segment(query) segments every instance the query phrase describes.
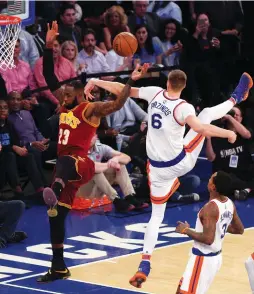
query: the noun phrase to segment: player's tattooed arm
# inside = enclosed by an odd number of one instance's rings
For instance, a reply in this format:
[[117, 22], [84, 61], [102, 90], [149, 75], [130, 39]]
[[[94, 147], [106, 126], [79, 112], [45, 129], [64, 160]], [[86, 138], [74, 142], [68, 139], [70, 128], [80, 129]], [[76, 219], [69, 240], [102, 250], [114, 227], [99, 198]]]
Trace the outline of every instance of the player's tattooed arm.
[[121, 109], [129, 96], [131, 87], [129, 84], [126, 84], [121, 92], [115, 101], [103, 102], [95, 102], [94, 104], [93, 111], [92, 115], [94, 116], [101, 117], [106, 116], [116, 111]]
[[130, 98], [131, 87], [134, 83], [137, 80], [144, 76], [148, 69], [148, 64], [144, 64], [143, 66], [137, 65], [131, 76], [131, 77], [123, 88], [119, 95], [117, 96], [116, 100], [107, 102], [97, 102], [93, 103], [92, 108], [92, 116], [101, 117], [106, 116], [116, 111], [121, 109], [128, 98], [129, 96]]
[[219, 212], [217, 207], [212, 201], [205, 206], [204, 207], [200, 213], [200, 217], [202, 221], [203, 227], [203, 232], [196, 232], [196, 231], [189, 228], [189, 224], [185, 223], [179, 222], [176, 228], [176, 232], [188, 235], [189, 237], [198, 242], [203, 243], [207, 245], [211, 245], [214, 241], [216, 228], [216, 224]]

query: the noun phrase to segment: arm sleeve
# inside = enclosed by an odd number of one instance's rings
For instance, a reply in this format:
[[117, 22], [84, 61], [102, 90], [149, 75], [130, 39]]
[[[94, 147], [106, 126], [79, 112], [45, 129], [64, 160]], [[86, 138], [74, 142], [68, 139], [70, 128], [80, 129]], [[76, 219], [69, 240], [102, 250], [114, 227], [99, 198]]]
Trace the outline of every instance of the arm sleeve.
[[43, 59], [43, 75], [47, 84], [52, 92], [60, 88], [59, 81], [54, 72], [53, 52], [53, 50], [51, 49], [46, 49], [44, 50]]
[[194, 105], [188, 104], [190, 103], [183, 102], [176, 106], [174, 110], [174, 116], [177, 122], [181, 124], [185, 124], [185, 119], [190, 115], [196, 116], [195, 110], [193, 106]]
[[139, 90], [139, 98], [146, 100], [149, 104], [157, 95], [158, 94], [163, 91], [163, 89], [159, 87], [155, 87], [151, 86], [152, 87], [141, 87]]

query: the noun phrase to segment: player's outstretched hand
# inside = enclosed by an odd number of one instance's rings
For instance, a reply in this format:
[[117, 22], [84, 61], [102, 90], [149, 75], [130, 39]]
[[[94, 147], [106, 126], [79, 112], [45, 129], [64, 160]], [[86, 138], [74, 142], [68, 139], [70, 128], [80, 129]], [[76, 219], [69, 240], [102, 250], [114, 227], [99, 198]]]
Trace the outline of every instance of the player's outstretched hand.
[[58, 30], [58, 26], [57, 21], [53, 21], [52, 24], [51, 29], [50, 26], [49, 22], [47, 25], [46, 44], [46, 47], [49, 48], [53, 48], [53, 42], [57, 39], [55, 38], [59, 35]]
[[144, 63], [143, 67], [142, 65], [141, 67], [138, 63], [136, 66], [134, 70], [131, 75], [131, 79], [135, 81], [138, 80], [144, 76], [147, 72], [149, 68], [149, 64], [148, 63]]
[[229, 131], [228, 142], [232, 144], [236, 141], [237, 135], [235, 132], [231, 131]]
[[190, 228], [190, 225], [185, 221], [184, 223], [180, 221], [178, 221], [177, 224], [175, 231], [178, 233], [182, 234], [184, 233], [186, 229]]
[[84, 89], [84, 93], [86, 98], [86, 100], [91, 101], [95, 100], [94, 99], [94, 97], [91, 93], [92, 89], [93, 91], [94, 86], [95, 85], [91, 83], [93, 82], [88, 81], [88, 82], [85, 87]]

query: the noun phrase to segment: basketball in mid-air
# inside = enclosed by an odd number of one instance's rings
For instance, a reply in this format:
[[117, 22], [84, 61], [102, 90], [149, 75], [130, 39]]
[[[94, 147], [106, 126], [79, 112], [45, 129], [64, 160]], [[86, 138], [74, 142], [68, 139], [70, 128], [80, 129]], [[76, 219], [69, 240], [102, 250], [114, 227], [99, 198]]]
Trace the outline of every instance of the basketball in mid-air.
[[132, 34], [128, 32], [124, 32], [117, 34], [113, 41], [113, 48], [115, 52], [119, 55], [124, 57], [131, 56], [135, 53], [138, 47], [138, 43], [136, 37]]

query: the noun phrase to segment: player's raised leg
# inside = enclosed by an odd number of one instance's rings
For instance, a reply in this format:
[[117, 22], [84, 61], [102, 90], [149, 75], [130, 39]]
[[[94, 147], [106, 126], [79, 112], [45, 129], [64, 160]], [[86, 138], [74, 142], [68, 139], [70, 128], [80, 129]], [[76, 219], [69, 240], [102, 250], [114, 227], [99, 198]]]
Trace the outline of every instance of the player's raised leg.
[[245, 267], [247, 271], [249, 279], [250, 286], [253, 294], [254, 292], [254, 253], [252, 253], [245, 262]]
[[[213, 121], [221, 118], [227, 114], [234, 106], [236, 104], [240, 103], [248, 98], [249, 90], [253, 85], [253, 81], [251, 77], [248, 73], [243, 73], [236, 88], [235, 89], [228, 100], [220, 104], [213, 107], [203, 109], [198, 116], [199, 120], [204, 124], [209, 124]], [[191, 155], [193, 167], [194, 166], [203, 146], [205, 138], [202, 134], [199, 134], [192, 129], [191, 128], [184, 138], [185, 151]]]

